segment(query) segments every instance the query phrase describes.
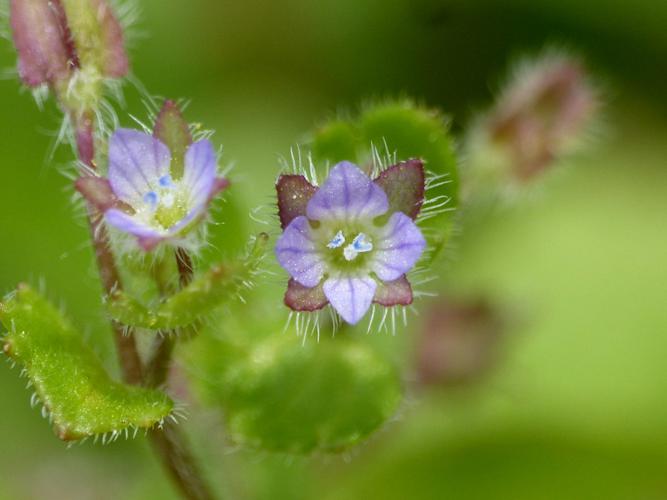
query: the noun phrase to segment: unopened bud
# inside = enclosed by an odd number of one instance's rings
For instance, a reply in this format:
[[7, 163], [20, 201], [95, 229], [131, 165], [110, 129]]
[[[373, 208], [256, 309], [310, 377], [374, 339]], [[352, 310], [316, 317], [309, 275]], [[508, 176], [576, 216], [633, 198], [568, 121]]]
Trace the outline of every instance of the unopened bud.
[[125, 76], [128, 70], [128, 61], [124, 46], [122, 28], [105, 0], [62, 0], [69, 28], [82, 68], [93, 68], [98, 71], [100, 75], [109, 78], [119, 78]]
[[471, 189], [488, 189], [493, 187], [497, 190], [528, 182], [551, 167], [556, 161], [573, 150], [580, 144], [598, 107], [597, 97], [583, 67], [577, 60], [561, 55], [548, 54], [537, 60], [524, 64], [516, 73], [498, 99], [494, 108], [474, 126], [468, 138], [468, 152]]
[[425, 385], [451, 386], [464, 384], [478, 379], [494, 365], [498, 357], [503, 328], [503, 323], [496, 310], [485, 301], [461, 302], [442, 300], [431, 308], [428, 314], [423, 333], [417, 348], [417, 369], [420, 382]]
[[587, 81], [583, 68], [577, 61], [561, 57], [538, 62], [518, 73], [516, 81], [512, 82], [489, 119], [490, 135], [493, 142], [508, 149], [515, 163], [517, 177], [523, 180], [529, 179], [544, 169], [558, 156], [566, 152], [568, 147], [575, 142], [596, 106], [594, 94]]
[[59, 0], [11, 0], [10, 9], [10, 20], [14, 42], [18, 53], [18, 68], [20, 77], [25, 84], [31, 87], [35, 87], [63, 80], [69, 77], [73, 68], [78, 64], [75, 53], [71, 45], [64, 11]]

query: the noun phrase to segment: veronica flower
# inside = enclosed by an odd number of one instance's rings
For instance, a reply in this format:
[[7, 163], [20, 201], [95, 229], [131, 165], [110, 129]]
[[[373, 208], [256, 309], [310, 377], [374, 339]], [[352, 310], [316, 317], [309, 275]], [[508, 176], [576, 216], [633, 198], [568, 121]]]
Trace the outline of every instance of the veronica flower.
[[183, 175], [175, 179], [170, 169], [172, 158], [169, 148], [157, 138], [143, 132], [120, 128], [112, 136], [109, 143], [108, 162], [108, 179], [85, 177], [77, 181], [77, 188], [86, 198], [103, 211], [107, 224], [135, 237], [144, 251], [150, 251], [163, 241], [179, 242], [206, 214], [210, 202], [214, 196], [228, 185], [228, 180], [216, 176], [217, 166], [216, 154], [209, 140], [201, 140], [190, 145], [185, 152]]
[[426, 244], [421, 232], [413, 221], [419, 213], [424, 197], [424, 173], [422, 163], [416, 159], [390, 167], [373, 181], [356, 166], [348, 162], [341, 162], [334, 167], [321, 187], [312, 186], [302, 175], [282, 175], [277, 182], [279, 213], [284, 231], [276, 244], [276, 253], [279, 263], [291, 276], [285, 298], [286, 305], [296, 311], [316, 311], [329, 303], [347, 323], [356, 324], [366, 313], [373, 302], [384, 306], [407, 305], [412, 302], [412, 291], [406, 276], [421, 256]]

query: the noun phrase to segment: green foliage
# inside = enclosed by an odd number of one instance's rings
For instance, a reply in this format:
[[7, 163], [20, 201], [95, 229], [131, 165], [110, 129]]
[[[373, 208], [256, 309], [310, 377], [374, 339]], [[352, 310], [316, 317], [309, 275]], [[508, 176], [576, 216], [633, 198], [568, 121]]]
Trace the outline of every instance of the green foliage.
[[113, 319], [123, 324], [147, 329], [167, 331], [193, 325], [201, 320], [226, 301], [236, 298], [241, 290], [252, 286], [252, 281], [259, 272], [259, 266], [266, 252], [269, 236], [265, 233], [260, 233], [255, 239], [246, 255], [239, 260], [225, 264], [219, 264], [214, 266], [183, 289], [166, 299], [154, 308], [149, 308], [136, 299], [121, 291], [114, 292], [110, 297], [107, 306], [107, 311]]
[[236, 442], [263, 449], [295, 453], [306, 453], [314, 451], [336, 452], [357, 444], [386, 422], [394, 412], [401, 398], [400, 383], [395, 368], [366, 344], [343, 336], [334, 339], [327, 337], [318, 342], [312, 339], [301, 346], [302, 340], [290, 331], [281, 336], [274, 332], [264, 340], [242, 348], [222, 342], [216, 345], [210, 341], [205, 345], [209, 362], [205, 365], [208, 388], [208, 397], [224, 409], [230, 434]]
[[408, 100], [380, 102], [367, 106], [356, 119], [348, 120], [337, 119], [322, 126], [314, 133], [310, 145], [314, 162], [318, 165], [323, 163], [334, 164], [342, 160], [347, 160], [366, 165], [374, 160], [373, 147], [381, 158], [395, 154], [397, 162], [414, 158], [422, 159], [428, 172], [426, 199], [421, 218], [428, 242], [435, 251], [430, 258], [435, 257], [448, 238], [452, 225], [452, 216], [459, 199], [459, 179], [453, 145], [447, 122], [438, 111], [421, 107]]
[[352, 500], [371, 498], [424, 500], [436, 498], [511, 498], [517, 500], [530, 500], [538, 498], [603, 498], [608, 499], [659, 498], [667, 485], [663, 471], [667, 463], [667, 455], [653, 447], [604, 443], [594, 439], [577, 437], [555, 430], [527, 424], [520, 428], [478, 429], [472, 434], [462, 429], [455, 436], [439, 416], [422, 430], [412, 429], [412, 436], [405, 436], [380, 449], [372, 462], [368, 462], [331, 488], [325, 498]]
[[173, 409], [173, 403], [164, 393], [114, 382], [108, 375], [91, 349], [84, 344], [80, 335], [55, 307], [28, 286], [22, 285], [0, 305], [0, 321], [9, 331], [2, 339], [3, 351], [14, 361], [20, 364], [53, 423], [55, 432], [60, 439], [71, 441], [93, 436], [110, 434], [113, 439], [134, 429], [148, 429], [161, 424]]

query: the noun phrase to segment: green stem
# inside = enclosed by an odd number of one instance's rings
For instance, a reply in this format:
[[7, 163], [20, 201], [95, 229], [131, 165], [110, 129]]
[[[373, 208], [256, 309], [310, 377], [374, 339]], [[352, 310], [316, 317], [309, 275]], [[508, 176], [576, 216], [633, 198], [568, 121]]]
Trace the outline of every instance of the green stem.
[[[163, 466], [168, 472], [174, 484], [187, 500], [211, 500], [215, 498], [210, 487], [205, 480], [200, 468], [187, 442], [185, 434], [180, 431], [173, 422], [167, 421], [162, 429], [156, 430], [150, 433], [151, 442], [155, 451], [162, 461]], [[169, 331], [157, 339], [154, 349], [154, 353], [147, 366], [145, 384], [154, 387], [163, 385], [167, 380], [173, 352], [179, 332], [175, 331]], [[179, 248], [175, 252], [177, 268], [179, 273], [179, 284], [182, 289], [192, 281], [193, 273], [193, 267], [191, 259], [186, 250]], [[166, 290], [162, 283], [158, 283], [159, 287], [164, 294]]]

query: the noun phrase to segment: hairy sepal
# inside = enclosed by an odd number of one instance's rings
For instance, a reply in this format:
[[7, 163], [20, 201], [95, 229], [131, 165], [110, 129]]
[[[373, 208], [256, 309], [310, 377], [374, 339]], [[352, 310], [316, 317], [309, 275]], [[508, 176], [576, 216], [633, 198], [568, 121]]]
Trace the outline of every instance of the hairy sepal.
[[266, 253], [268, 235], [260, 233], [255, 239], [247, 254], [241, 259], [227, 263], [215, 265], [204, 274], [194, 279], [189, 285], [159, 304], [153, 309], [121, 291], [112, 292], [107, 304], [107, 311], [113, 319], [125, 325], [153, 330], [165, 331], [180, 329], [197, 324], [226, 302], [237, 298], [240, 291], [250, 286]]

